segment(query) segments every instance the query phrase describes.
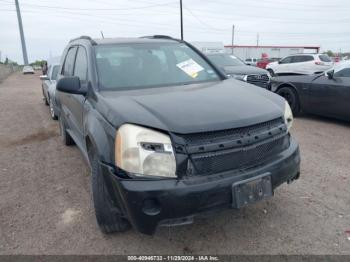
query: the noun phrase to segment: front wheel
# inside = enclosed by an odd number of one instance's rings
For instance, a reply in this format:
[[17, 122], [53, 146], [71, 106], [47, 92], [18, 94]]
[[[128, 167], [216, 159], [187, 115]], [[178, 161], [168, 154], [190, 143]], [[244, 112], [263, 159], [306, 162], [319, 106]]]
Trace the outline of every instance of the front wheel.
[[106, 182], [101, 171], [98, 161], [97, 155], [94, 151], [93, 148], [89, 148], [89, 156], [91, 167], [91, 176], [92, 188], [93, 200], [95, 211], [96, 219], [99, 227], [102, 232], [107, 234], [117, 232], [123, 232], [129, 229], [130, 225], [127, 219], [123, 217], [122, 212], [118, 204], [113, 201], [110, 195], [106, 186]]
[[296, 92], [292, 87], [286, 87], [288, 86], [278, 89], [276, 93], [281, 96], [287, 101], [290, 106], [292, 111], [295, 116], [299, 114], [300, 112], [300, 105], [298, 96]]

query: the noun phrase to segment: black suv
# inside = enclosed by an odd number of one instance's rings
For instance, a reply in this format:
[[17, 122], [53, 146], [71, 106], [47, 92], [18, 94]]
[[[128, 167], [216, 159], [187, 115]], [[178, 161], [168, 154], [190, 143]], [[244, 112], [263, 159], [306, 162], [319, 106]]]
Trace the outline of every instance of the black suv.
[[289, 182], [299, 177], [300, 161], [298, 145], [289, 133], [293, 118], [290, 108], [282, 97], [258, 87], [233, 79], [229, 79], [199, 51], [188, 43], [164, 35], [138, 38], [94, 39], [82, 37], [70, 41], [62, 56], [61, 66], [56, 95], [60, 112], [59, 119], [62, 138], [66, 145], [76, 144], [91, 167], [93, 198], [97, 221], [102, 231], [107, 233], [126, 230], [131, 225], [142, 233], [153, 234], [158, 226], [186, 224], [192, 222], [195, 215], [224, 208], [238, 208], [272, 196], [275, 188], [284, 182]]

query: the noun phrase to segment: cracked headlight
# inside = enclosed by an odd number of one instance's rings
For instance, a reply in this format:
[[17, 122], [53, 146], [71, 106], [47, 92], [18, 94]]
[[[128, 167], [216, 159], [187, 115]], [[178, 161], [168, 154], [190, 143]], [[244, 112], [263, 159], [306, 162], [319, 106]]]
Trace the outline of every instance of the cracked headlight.
[[124, 124], [117, 131], [115, 143], [115, 164], [120, 168], [136, 175], [141, 175], [164, 177], [176, 177], [176, 165], [175, 158], [170, 138], [169, 136], [163, 133], [147, 128], [131, 124]]
[[284, 118], [286, 124], [288, 128], [288, 132], [292, 126], [293, 122], [293, 116], [292, 111], [287, 101], [285, 101]]

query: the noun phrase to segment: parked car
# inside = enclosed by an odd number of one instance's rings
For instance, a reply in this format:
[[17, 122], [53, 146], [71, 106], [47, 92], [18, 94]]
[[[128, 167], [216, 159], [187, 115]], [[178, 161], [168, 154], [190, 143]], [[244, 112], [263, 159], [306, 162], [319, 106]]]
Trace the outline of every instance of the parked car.
[[266, 68], [272, 76], [282, 75], [301, 74], [303, 75], [319, 73], [323, 72], [329, 69], [333, 66], [333, 63], [329, 57], [325, 54], [294, 54], [296, 55], [291, 55], [284, 58], [279, 61], [267, 64]]
[[34, 70], [32, 66], [24, 66], [22, 70], [22, 73], [25, 74], [35, 74]]
[[76, 144], [91, 167], [92, 193], [97, 221], [102, 231], [106, 233], [127, 230], [130, 224], [139, 231], [146, 234], [153, 234], [158, 226], [167, 226], [191, 223], [196, 214], [226, 208], [238, 208], [272, 196], [274, 189], [282, 183], [299, 178], [300, 160], [298, 145], [289, 132], [293, 118], [289, 105], [283, 98], [267, 90], [233, 79], [229, 79], [202, 53], [188, 43], [165, 36], [153, 36], [137, 38], [94, 39], [84, 36], [70, 41], [63, 54], [56, 95], [60, 113], [59, 120], [63, 142], [67, 145]]
[[245, 59], [245, 64], [247, 65], [256, 66], [258, 61], [258, 59], [254, 58], [249, 58]]
[[343, 62], [336, 65], [331, 69], [323, 73], [314, 75], [294, 76], [282, 76], [271, 79], [271, 90], [284, 97], [289, 103], [294, 114], [297, 114], [301, 111], [350, 121], [350, 62]]
[[218, 53], [214, 54], [207, 54], [207, 57], [218, 67], [229, 77], [235, 78], [235, 79], [247, 82], [264, 88], [268, 88], [269, 83], [270, 79], [268, 71], [255, 67], [246, 65], [238, 58], [232, 55], [223, 53]]
[[51, 116], [53, 120], [57, 120], [58, 118], [59, 110], [57, 107], [56, 98], [55, 100], [56, 86], [56, 82], [60, 66], [59, 64], [53, 64], [48, 67], [48, 75], [43, 75], [39, 77], [42, 81], [42, 88], [43, 98], [45, 102], [46, 105], [49, 105], [50, 113]]

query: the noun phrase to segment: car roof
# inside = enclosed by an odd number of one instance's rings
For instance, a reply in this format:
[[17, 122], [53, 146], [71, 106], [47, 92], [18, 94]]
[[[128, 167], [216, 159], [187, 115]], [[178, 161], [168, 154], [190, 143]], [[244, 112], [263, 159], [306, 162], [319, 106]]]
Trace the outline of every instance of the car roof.
[[93, 39], [88, 36], [81, 36], [77, 38], [70, 40], [70, 43], [74, 43], [78, 41], [88, 41], [93, 45], [102, 45], [117, 44], [121, 44], [142, 43], [173, 43], [181, 41], [179, 40], [168, 36], [158, 35], [154, 35], [156, 36], [135, 37], [127, 37], [105, 38], [95, 38]]
[[295, 54], [292, 54], [288, 56], [293, 56], [308, 55], [312, 56], [321, 55], [325, 55], [327, 54], [313, 53], [299, 53]]
[[167, 43], [175, 42], [174, 39], [163, 39], [155, 38], [157, 39], [151, 38], [105, 38], [101, 39], [93, 39], [96, 43], [97, 45], [110, 44], [115, 44], [134, 43], [150, 43], [169, 42]]

